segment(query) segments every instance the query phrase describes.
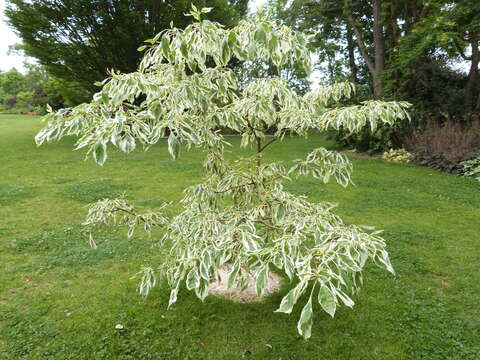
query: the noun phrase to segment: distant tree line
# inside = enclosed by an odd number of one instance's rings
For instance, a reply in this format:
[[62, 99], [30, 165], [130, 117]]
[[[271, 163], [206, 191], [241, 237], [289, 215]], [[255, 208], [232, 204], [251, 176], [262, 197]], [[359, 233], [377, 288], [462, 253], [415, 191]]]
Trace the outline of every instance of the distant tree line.
[[65, 81], [49, 74], [42, 65], [34, 64], [25, 64], [26, 70], [25, 75], [14, 68], [5, 72], [0, 72], [0, 112], [5, 113], [32, 113], [41, 115], [45, 113], [46, 105], [49, 104], [53, 107], [58, 108], [70, 106], [89, 99], [89, 93], [79, 86]]

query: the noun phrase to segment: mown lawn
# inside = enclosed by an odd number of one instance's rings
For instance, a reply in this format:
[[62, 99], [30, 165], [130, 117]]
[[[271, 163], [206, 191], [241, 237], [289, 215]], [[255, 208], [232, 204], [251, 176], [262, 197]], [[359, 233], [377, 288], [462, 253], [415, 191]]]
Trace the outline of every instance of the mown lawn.
[[[260, 304], [239, 304], [211, 296], [202, 304], [193, 294], [183, 291], [173, 309], [167, 311], [168, 291], [165, 286], [156, 287], [147, 299], [136, 294], [137, 279], [130, 279], [144, 264], [155, 265], [159, 260], [147, 237], [140, 234], [128, 241], [122, 232], [104, 232], [104, 241], [94, 250], [87, 245], [81, 226], [88, 202], [125, 193], [140, 206], [155, 208], [165, 201], [179, 200], [182, 189], [200, 179], [202, 154], [194, 151], [183, 153], [179, 161], [170, 160], [164, 141], [146, 153], [138, 151], [131, 155], [113, 154], [103, 168], [83, 159], [84, 153], [72, 151], [72, 139], [36, 148], [32, 139], [41, 126], [37, 117], [0, 116], [0, 359], [368, 359], [480, 359], [480, 187], [478, 183], [424, 168], [365, 159], [353, 159], [355, 187], [344, 189], [334, 184], [324, 185], [310, 177], [287, 185], [290, 191], [307, 194], [314, 201], [325, 200], [339, 202], [338, 213], [350, 222], [373, 225], [384, 230], [397, 277], [373, 266], [367, 267], [363, 291], [354, 298], [356, 305], [353, 309], [341, 308], [334, 320], [319, 310], [315, 312], [312, 338], [307, 342], [297, 335], [296, 324], [301, 308], [290, 315], [273, 313], [289, 285]], [[319, 135], [313, 135], [308, 141], [293, 138], [271, 147], [270, 158], [287, 160], [301, 157], [309, 150], [326, 143]]]

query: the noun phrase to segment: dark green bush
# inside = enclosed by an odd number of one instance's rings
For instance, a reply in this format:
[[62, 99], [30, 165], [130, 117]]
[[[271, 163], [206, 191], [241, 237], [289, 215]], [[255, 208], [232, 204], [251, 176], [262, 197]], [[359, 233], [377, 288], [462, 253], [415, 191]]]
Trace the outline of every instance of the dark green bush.
[[369, 128], [363, 128], [360, 132], [353, 134], [349, 134], [343, 130], [330, 132], [328, 137], [332, 139], [342, 147], [347, 148], [355, 148], [356, 150], [361, 152], [376, 153], [387, 151], [392, 148], [402, 147], [402, 136], [406, 131], [406, 125], [403, 123], [399, 123], [394, 126], [389, 127], [381, 126], [374, 131]]

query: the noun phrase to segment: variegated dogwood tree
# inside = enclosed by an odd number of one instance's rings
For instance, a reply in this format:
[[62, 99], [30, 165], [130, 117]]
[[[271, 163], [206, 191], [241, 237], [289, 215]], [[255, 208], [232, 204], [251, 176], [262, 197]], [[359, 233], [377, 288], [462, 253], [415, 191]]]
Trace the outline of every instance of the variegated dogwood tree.
[[[307, 293], [298, 323], [298, 332], [306, 338], [311, 336], [314, 302], [333, 317], [340, 303], [350, 307], [355, 304], [350, 297], [362, 285], [362, 271], [367, 261], [371, 260], [393, 273], [383, 238], [370, 228], [346, 224], [332, 212], [332, 203], [313, 203], [284, 189], [283, 182], [310, 175], [326, 183], [332, 178], [345, 187], [351, 182], [352, 163], [340, 153], [319, 148], [293, 163], [264, 161], [264, 154], [270, 145], [292, 135], [306, 137], [310, 130], [346, 129], [352, 133], [366, 126], [373, 128], [407, 117], [407, 103], [371, 101], [349, 106], [340, 106], [339, 101], [352, 97], [355, 89], [354, 84], [342, 83], [319, 88], [300, 96], [289, 88], [282, 76], [282, 69], [299, 65], [310, 72], [310, 58], [306, 37], [290, 28], [270, 23], [267, 18], [259, 16], [253, 20], [246, 20], [230, 30], [214, 22], [201, 20], [202, 10], [193, 9], [191, 14], [197, 21], [183, 30], [172, 27], [156, 36], [138, 50], [146, 52], [137, 72], [126, 74], [113, 72], [90, 103], [49, 113], [46, 117], [47, 124], [36, 137], [37, 145], [69, 135], [80, 136], [75, 149], [85, 149], [101, 166], [107, 159], [108, 147], [113, 146], [128, 154], [140, 145], [147, 149], [168, 135], [168, 151], [176, 160], [182, 147], [199, 149], [205, 153], [203, 182], [186, 189], [181, 204], [183, 211], [169, 218], [163, 211], [140, 213], [123, 198], [101, 200], [91, 206], [85, 224], [92, 226], [103, 224], [126, 224], [131, 235], [141, 223], [147, 232], [159, 227], [159, 242], [166, 253], [163, 263], [144, 269], [139, 288], [140, 293], [147, 294], [160, 278], [165, 278], [171, 289], [169, 306], [176, 302], [182, 283], [202, 300], [209, 294], [209, 284], [219, 269], [229, 267], [228, 285], [243, 289], [250, 277], [254, 277], [258, 296], [264, 293], [270, 271], [282, 272], [293, 282], [292, 288], [283, 298], [277, 311], [289, 314], [302, 295]], [[270, 64], [278, 68], [278, 76], [253, 80], [242, 86], [228, 64], [235, 58], [240, 61]], [[218, 129], [230, 129], [241, 135], [241, 146], [253, 149], [251, 156], [229, 161], [224, 156], [226, 146], [231, 145]]]

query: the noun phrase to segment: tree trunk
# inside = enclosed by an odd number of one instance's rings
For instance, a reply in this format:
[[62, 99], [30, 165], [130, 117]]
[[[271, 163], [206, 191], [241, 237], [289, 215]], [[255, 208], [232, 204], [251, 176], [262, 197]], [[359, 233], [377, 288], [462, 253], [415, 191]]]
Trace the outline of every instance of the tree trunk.
[[[398, 10], [397, 6], [393, 1], [388, 8], [388, 17], [389, 19], [387, 27], [385, 30], [389, 44], [388, 49], [394, 50], [398, 46], [399, 30], [397, 10]], [[393, 52], [389, 55], [393, 55]]]
[[351, 73], [351, 77], [353, 82], [358, 83], [358, 69], [355, 60], [355, 45], [354, 43], [352, 30], [351, 26], [350, 26], [347, 21], [346, 28], [347, 47], [348, 53], [349, 65]]
[[373, 29], [373, 33], [375, 53], [375, 67], [373, 77], [373, 82], [374, 98], [378, 100], [381, 98], [383, 89], [383, 74], [385, 63], [384, 43], [383, 28], [381, 17], [381, 6], [382, 0], [374, 0], [373, 8], [374, 24]]
[[382, 0], [374, 0], [373, 8], [374, 22], [373, 34], [374, 42], [374, 60], [369, 55], [361, 31], [356, 24], [349, 6], [345, 8], [347, 19], [355, 34], [355, 37], [361, 54], [366, 64], [373, 79], [373, 91], [374, 99], [379, 100], [381, 97], [383, 89], [383, 72], [385, 64], [384, 44], [383, 27], [381, 16], [381, 10]]
[[467, 110], [473, 110], [475, 106], [474, 102], [475, 92], [477, 87], [478, 77], [478, 67], [480, 60], [480, 54], [479, 47], [478, 34], [474, 33], [470, 33], [469, 37], [472, 51], [471, 58], [471, 63], [469, 72], [468, 79], [465, 90], [465, 105]]
[[[400, 27], [398, 22], [399, 18], [398, 4], [395, 2], [391, 2], [389, 7], [387, 9], [387, 15], [388, 21], [385, 25], [384, 34], [385, 32], [384, 46], [389, 50], [385, 52], [385, 62], [388, 64], [394, 63], [397, 61], [399, 40], [401, 32]], [[388, 79], [390, 83], [388, 91], [395, 96], [396, 91], [401, 88], [399, 81], [400, 75], [398, 71], [393, 68], [389, 70]]]

